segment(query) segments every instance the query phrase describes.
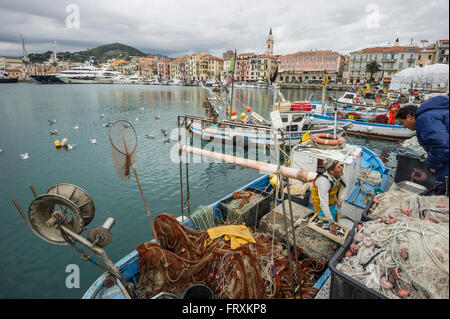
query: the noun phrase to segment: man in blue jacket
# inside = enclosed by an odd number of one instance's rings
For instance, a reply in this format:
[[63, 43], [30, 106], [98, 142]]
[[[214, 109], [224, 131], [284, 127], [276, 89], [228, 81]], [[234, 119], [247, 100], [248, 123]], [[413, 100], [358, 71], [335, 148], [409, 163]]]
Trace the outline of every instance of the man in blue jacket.
[[416, 135], [419, 143], [427, 153], [426, 165], [428, 169], [433, 175], [437, 183], [434, 191], [436, 195], [444, 195], [448, 196], [449, 190], [449, 119], [449, 100], [448, 96], [438, 96], [432, 98], [425, 102], [419, 107], [412, 105], [407, 105], [401, 108], [396, 117], [404, 127], [416, 131]]

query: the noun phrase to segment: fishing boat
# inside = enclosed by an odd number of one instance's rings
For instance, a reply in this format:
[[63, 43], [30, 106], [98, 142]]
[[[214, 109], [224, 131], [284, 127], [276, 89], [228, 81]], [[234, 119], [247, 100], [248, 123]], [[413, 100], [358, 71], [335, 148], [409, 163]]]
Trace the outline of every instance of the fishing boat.
[[[330, 113], [323, 115], [316, 113], [313, 115], [316, 120], [332, 123], [336, 120], [340, 124], [352, 124], [346, 130], [347, 133], [357, 136], [368, 137], [389, 140], [402, 140], [410, 138], [415, 135], [415, 131], [412, 131], [398, 124], [395, 125], [370, 122], [371, 118], [376, 119], [375, 114], [372, 118], [366, 117], [361, 117], [359, 113], [351, 112], [343, 113], [345, 118], [339, 118], [335, 119]], [[355, 119], [359, 114], [359, 120]]]
[[[353, 145], [346, 145], [342, 150], [331, 150], [319, 149], [302, 145], [294, 149], [291, 163], [291, 167], [299, 168], [315, 172], [320, 171], [322, 161], [327, 158], [339, 159], [344, 167], [344, 174], [343, 178], [347, 184], [348, 190], [345, 202], [341, 210], [347, 224], [350, 228], [354, 222], [359, 221], [366, 205], [366, 196], [377, 189], [383, 191], [387, 185], [387, 176], [388, 170], [376, 154], [366, 147]], [[105, 282], [110, 277], [110, 273], [103, 273], [92, 285], [82, 297], [86, 299], [121, 298], [128, 298], [127, 290], [117, 279], [112, 287], [106, 287]], [[136, 249], [120, 260], [116, 264], [127, 282], [136, 285], [138, 281], [140, 255]], [[273, 188], [270, 182], [268, 173], [237, 190], [245, 190], [251, 188], [263, 191], [272, 192]], [[233, 197], [233, 193], [222, 198], [210, 205], [220, 220], [221, 204]], [[327, 268], [312, 287], [319, 291], [330, 276], [330, 272]], [[367, 182], [361, 175], [368, 177], [368, 173], [379, 174], [379, 183], [375, 186]], [[196, 228], [192, 218], [183, 220], [182, 225], [191, 228]], [[311, 201], [307, 201], [307, 208], [312, 209]]]
[[[35, 197], [30, 206], [28, 221], [17, 202], [13, 201], [27, 224], [36, 235], [47, 242], [58, 245], [64, 245], [68, 243], [74, 247], [74, 240], [91, 249], [95, 257], [103, 260], [106, 266], [101, 267], [106, 270], [89, 288], [83, 295], [82, 299], [121, 299], [140, 298], [135, 289], [142, 275], [140, 272], [141, 256], [137, 248], [114, 264], [103, 249], [111, 243], [111, 229], [116, 221], [109, 217], [102, 226], [89, 229], [85, 239], [81, 234], [85, 232], [87, 226], [94, 218], [94, 203], [87, 193], [78, 187], [70, 184], [57, 184], [45, 194], [37, 197], [34, 188], [30, 186]], [[382, 161], [369, 149], [354, 145], [343, 145], [339, 148], [328, 149], [305, 142], [293, 149], [293, 153], [288, 167], [280, 165], [278, 156], [278, 165], [240, 159], [235, 156], [215, 153], [206, 150], [193, 148], [187, 145], [179, 144], [180, 151], [218, 159], [246, 167], [257, 168], [267, 173], [271, 172], [297, 182], [310, 183], [321, 172], [323, 160], [330, 158], [339, 160], [344, 167], [344, 178], [348, 189], [346, 200], [341, 211], [349, 226], [360, 220], [361, 214], [366, 204], [365, 194], [385, 189], [387, 182], [387, 170]], [[284, 208], [283, 183], [273, 185], [269, 174], [265, 174], [237, 190], [267, 193], [271, 199], [275, 194], [274, 206]], [[314, 285], [300, 290], [310, 298], [314, 298], [331, 274], [327, 268], [316, 272]], [[218, 220], [225, 220], [222, 207], [225, 200], [236, 197], [234, 192], [209, 205], [210, 210]], [[131, 165], [134, 157], [135, 145], [126, 145], [124, 150], [112, 149], [125, 155], [127, 165]], [[187, 229], [198, 228], [192, 214], [191, 218], [182, 218], [181, 225]], [[169, 295], [173, 298], [178, 298], [182, 295], [161, 291], [154, 291], [153, 299], [163, 299]], [[257, 212], [255, 216], [263, 218], [272, 210], [266, 207], [265, 211]], [[83, 253], [86, 259], [99, 266], [98, 261], [93, 256]], [[115, 167], [129, 176], [130, 170], [120, 165]], [[119, 130], [132, 126], [128, 123], [119, 123]], [[297, 247], [288, 240], [285, 244], [291, 253], [291, 247]], [[158, 245], [154, 240], [153, 243], [143, 244], [143, 248]], [[303, 209], [310, 210], [311, 203], [308, 199]], [[212, 291], [220, 291], [221, 287], [208, 287]], [[65, 220], [67, 211], [71, 213], [71, 220]], [[177, 123], [187, 123], [180, 115]], [[180, 179], [183, 175], [181, 170], [183, 165], [180, 161]], [[375, 178], [368, 179], [370, 174], [376, 174]], [[167, 261], [164, 267], [172, 267]], [[183, 192], [180, 199], [184, 203]], [[294, 296], [297, 290], [292, 287]], [[135, 176], [137, 170], [132, 166]], [[182, 191], [184, 183], [180, 180]], [[311, 258], [306, 259], [311, 264]], [[136, 182], [140, 183], [136, 175]], [[278, 191], [273, 187], [277, 185]], [[189, 188], [187, 184], [188, 197]]]
[[[298, 143], [306, 132], [313, 134], [331, 134], [335, 132], [338, 135], [342, 135], [344, 131], [351, 125], [339, 125], [337, 128], [332, 124], [324, 122], [313, 121], [304, 113], [297, 113], [293, 112], [280, 114], [284, 130], [284, 139], [280, 134], [272, 135], [268, 133], [271, 127], [270, 125], [252, 124], [243, 124], [239, 121], [220, 121], [216, 124], [210, 119], [206, 117], [198, 117], [192, 120], [192, 124], [189, 125], [189, 129], [195, 137], [205, 140], [219, 142], [223, 142], [246, 148], [261, 146], [273, 146], [277, 143], [280, 144], [283, 138], [287, 145], [294, 145]], [[260, 118], [256, 112], [251, 112], [255, 119]]]

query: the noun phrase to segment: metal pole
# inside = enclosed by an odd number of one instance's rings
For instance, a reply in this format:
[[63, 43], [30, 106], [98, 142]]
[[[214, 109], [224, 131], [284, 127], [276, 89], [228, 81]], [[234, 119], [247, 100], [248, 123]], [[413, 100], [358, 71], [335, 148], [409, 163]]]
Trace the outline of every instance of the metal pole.
[[284, 227], [286, 238], [286, 243], [288, 248], [288, 252], [289, 270], [291, 279], [292, 287], [292, 294], [294, 299], [296, 299], [295, 296], [295, 284], [293, 274], [291, 255], [291, 245], [289, 237], [288, 226], [285, 206], [284, 199], [283, 184], [283, 180], [281, 177], [280, 171], [279, 169], [281, 165], [280, 164], [280, 154], [278, 142], [278, 140], [275, 136], [276, 149], [276, 153], [278, 164], [278, 179], [280, 183], [279, 188], [281, 192], [282, 196], [281, 203], [282, 201], [282, 209], [283, 215]]
[[[287, 186], [289, 210], [290, 216], [290, 220], [293, 238], [294, 253], [295, 259], [295, 268], [294, 270], [295, 274], [299, 274], [299, 273], [298, 266], [298, 255], [297, 250], [296, 239], [294, 221], [292, 206], [291, 196], [290, 191], [290, 187], [289, 178], [286, 178], [286, 182]], [[300, 295], [300, 299], [302, 299], [301, 286], [301, 280], [300, 275], [299, 275]], [[286, 158], [286, 152], [285, 148], [284, 143], [283, 144], [284, 157]], [[284, 142], [284, 134], [282, 133], [283, 142]], [[284, 198], [284, 190], [283, 192], [283, 200]], [[285, 166], [286, 164], [286, 160], [284, 162]], [[294, 294], [294, 300], [295, 298], [295, 292]], [[291, 151], [292, 153], [292, 148]]]
[[[187, 201], [188, 217], [191, 218], [190, 211], [190, 196], [189, 183], [188, 166], [188, 156], [186, 152], [186, 160], [185, 164], [186, 174], [187, 194]], [[184, 121], [185, 125], [185, 133], [187, 130], [187, 122], [186, 120]], [[186, 133], [186, 145], [187, 143], [187, 138], [188, 138]]]
[[178, 134], [179, 152], [178, 150], [179, 158], [179, 168], [180, 186], [181, 206], [181, 212], [182, 222], [184, 219], [184, 210], [183, 191], [183, 183], [182, 164], [182, 157], [181, 159], [182, 151], [182, 143], [181, 139], [180, 122], [180, 114], [177, 118]]

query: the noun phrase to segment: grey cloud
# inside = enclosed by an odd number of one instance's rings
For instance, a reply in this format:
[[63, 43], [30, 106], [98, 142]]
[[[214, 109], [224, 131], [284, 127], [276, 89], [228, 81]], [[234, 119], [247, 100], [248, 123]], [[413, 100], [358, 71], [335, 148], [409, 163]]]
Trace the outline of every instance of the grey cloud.
[[[157, 0], [99, 1], [76, 0], [58, 1], [43, 0], [39, 1], [23, 0], [19, 2], [0, 1], [0, 11], [5, 27], [0, 30], [0, 55], [21, 55], [19, 34], [24, 34], [28, 52], [43, 52], [51, 49], [54, 39], [58, 42], [61, 51], [76, 51], [118, 41], [134, 47], [144, 52], [160, 53], [175, 57], [185, 53], [204, 52], [209, 53], [224, 49], [236, 49], [240, 52], [249, 51], [264, 52], [266, 36], [272, 26], [275, 43], [274, 54], [289, 54], [300, 50], [327, 49], [345, 53], [366, 47], [393, 42], [398, 36], [402, 44], [407, 44], [413, 36], [415, 43], [425, 38], [431, 42], [448, 37], [448, 0], [435, 0], [431, 2], [385, 0], [373, 1], [380, 11], [380, 28], [368, 28], [366, 24], [368, 13], [365, 8], [372, 3], [355, 0], [316, 1], [296, 0], [237, 0], [223, 1], [203, 0], [181, 1], [171, 0], [161, 1]], [[80, 30], [70, 30], [65, 27], [66, 5], [76, 3], [80, 9]]]

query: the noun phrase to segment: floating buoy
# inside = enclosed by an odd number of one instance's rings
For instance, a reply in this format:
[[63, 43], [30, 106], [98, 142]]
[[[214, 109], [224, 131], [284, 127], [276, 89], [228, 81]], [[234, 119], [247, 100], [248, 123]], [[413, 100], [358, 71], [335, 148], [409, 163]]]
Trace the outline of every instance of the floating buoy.
[[279, 183], [278, 176], [276, 175], [274, 176], [270, 179], [270, 184], [274, 187], [279, 187]]
[[66, 146], [68, 141], [68, 139], [67, 138], [63, 138], [61, 142], [61, 146]]
[[61, 144], [59, 140], [55, 140], [54, 142], [54, 146], [58, 148], [59, 146], [60, 148]]
[[231, 114], [234, 115], [236, 115], [236, 110], [232, 110]]
[[234, 116], [231, 116], [231, 120], [237, 120], [237, 116], [236, 115], [232, 115]]
[[244, 113], [241, 113], [241, 117], [243, 120], [246, 116], [246, 113], [242, 112]]
[[250, 107], [248, 107], [246, 108], [247, 112], [251, 112], [252, 110], [252, 108]]

